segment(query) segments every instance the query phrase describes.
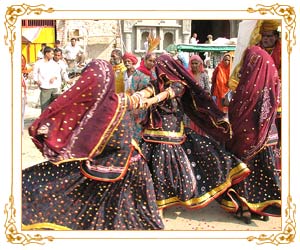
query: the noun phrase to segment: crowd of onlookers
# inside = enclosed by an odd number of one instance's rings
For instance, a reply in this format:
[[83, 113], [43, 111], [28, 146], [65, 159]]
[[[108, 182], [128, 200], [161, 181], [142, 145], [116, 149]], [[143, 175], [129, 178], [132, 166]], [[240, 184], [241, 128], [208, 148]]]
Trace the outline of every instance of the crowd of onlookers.
[[[56, 40], [53, 48], [49, 46], [45, 43], [41, 44], [41, 50], [38, 52], [37, 59], [33, 66], [27, 65], [24, 55], [22, 58], [22, 87], [24, 96], [26, 96], [26, 86], [35, 86], [40, 88], [40, 96], [36, 106], [40, 106], [42, 111], [62, 92], [69, 88], [79, 76], [82, 69], [86, 63], [85, 51], [77, 42], [75, 38], [71, 38], [70, 43], [62, 48], [60, 40]], [[220, 60], [212, 69], [211, 61], [206, 59], [212, 52], [202, 53], [188, 53], [178, 52], [175, 45], [173, 49], [165, 51], [182, 63], [195, 79], [199, 85], [203, 87], [213, 98], [221, 111], [227, 112], [227, 96], [230, 91], [228, 84], [234, 53], [223, 53], [219, 54]], [[116, 71], [117, 92], [126, 91], [136, 67], [141, 59], [132, 53], [128, 52], [123, 53], [121, 49], [114, 49], [111, 53], [111, 57], [110, 62], [113, 66], [115, 73]], [[274, 33], [274, 39], [269, 39], [269, 44], [264, 47], [273, 48], [279, 39], [279, 35]], [[190, 44], [198, 44], [197, 33], [193, 33], [190, 40]], [[213, 39], [213, 35], [208, 35], [206, 43], [212, 43]], [[267, 36], [263, 36], [261, 43], [263, 44]], [[145, 43], [145, 49], [148, 48], [148, 38]], [[122, 85], [117, 83], [122, 81]]]
[[[85, 52], [81, 46], [77, 44], [76, 38], [72, 38], [69, 44], [62, 48], [60, 40], [56, 40], [53, 47], [49, 46], [45, 43], [41, 43], [41, 48], [38, 52], [36, 62], [31, 65], [27, 64], [24, 56], [22, 55], [23, 64], [22, 65], [22, 85], [24, 96], [26, 95], [26, 87], [38, 87], [40, 90], [40, 95], [36, 102], [36, 106], [41, 108], [41, 112], [48, 106], [50, 102], [54, 100], [58, 95], [70, 87], [78, 77], [86, 62]], [[180, 60], [184, 65], [193, 75], [200, 85], [204, 87], [208, 93], [210, 92], [211, 80], [211, 75], [212, 69], [207, 70], [208, 66], [199, 55], [195, 55], [192, 57], [187, 53], [177, 52], [176, 48], [171, 51], [165, 51], [165, 53], [169, 53]], [[122, 63], [123, 67], [121, 71], [127, 70], [121, 78], [124, 79], [126, 86], [131, 79], [130, 77], [134, 71], [136, 66], [140, 61], [140, 59], [130, 52], [130, 59], [126, 58], [127, 52], [123, 56], [121, 50], [116, 49], [112, 51], [110, 62], [116, 66], [113, 60], [114, 55], [117, 53], [118, 55], [116, 60], [120, 60]], [[116, 80], [116, 81], [120, 81], [120, 75]], [[121, 69], [115, 69], [117, 72]]]

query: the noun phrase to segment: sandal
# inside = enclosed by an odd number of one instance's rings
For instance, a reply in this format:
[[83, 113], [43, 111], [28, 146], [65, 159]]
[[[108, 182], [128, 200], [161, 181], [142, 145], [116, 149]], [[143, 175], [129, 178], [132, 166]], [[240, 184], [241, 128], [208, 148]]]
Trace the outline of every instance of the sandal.
[[255, 213], [251, 213], [252, 218], [255, 219], [256, 219], [264, 221], [269, 221], [269, 216], [261, 215]]
[[240, 220], [244, 221], [244, 223], [249, 224], [251, 224], [252, 220], [251, 222], [251, 213], [249, 209], [247, 208], [249, 207], [239, 207], [235, 215], [236, 218]]

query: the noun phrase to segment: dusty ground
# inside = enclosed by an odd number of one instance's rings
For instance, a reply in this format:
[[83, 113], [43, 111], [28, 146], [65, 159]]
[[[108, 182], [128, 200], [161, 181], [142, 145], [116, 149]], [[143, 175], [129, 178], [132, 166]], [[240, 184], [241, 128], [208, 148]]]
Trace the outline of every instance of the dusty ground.
[[[203, 209], [193, 210], [187, 210], [181, 207], [173, 207], [165, 209], [164, 214], [164, 218], [165, 230], [190, 230], [213, 231], [223, 230], [224, 231], [237, 230], [256, 231], [254, 230], [265, 231], [282, 230], [281, 222], [282, 223], [281, 217], [271, 217], [268, 222], [258, 220], [254, 220], [251, 224], [247, 225], [233, 217], [232, 215], [222, 210], [216, 202], [213, 202]], [[27, 129], [25, 128], [22, 143], [22, 158], [23, 168], [28, 167], [44, 160], [40, 152], [35, 147], [27, 133]], [[25, 127], [27, 128], [40, 113], [40, 109], [35, 107], [38, 102], [39, 89], [29, 89], [28, 94], [28, 102], [25, 113]]]

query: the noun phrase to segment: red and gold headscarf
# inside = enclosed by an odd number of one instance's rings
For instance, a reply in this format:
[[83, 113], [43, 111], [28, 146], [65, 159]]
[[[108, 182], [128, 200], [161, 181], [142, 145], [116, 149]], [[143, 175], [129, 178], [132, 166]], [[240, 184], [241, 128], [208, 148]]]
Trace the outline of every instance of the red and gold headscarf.
[[[105, 145], [104, 142], [108, 140], [112, 132], [117, 125], [117, 116], [122, 115], [118, 113], [119, 107], [118, 97], [115, 93], [114, 73], [110, 64], [103, 60], [98, 59], [90, 62], [83, 71], [81, 76], [73, 86], [61, 95], [46, 108], [39, 118], [37, 118], [29, 128], [29, 133], [38, 149], [42, 152], [44, 156], [55, 163], [66, 161], [82, 159], [91, 159], [97, 152], [101, 151], [101, 145]], [[43, 125], [49, 126], [49, 134], [45, 136], [38, 135], [37, 130]]]
[[240, 73], [240, 79], [228, 109], [229, 120], [232, 126], [233, 136], [231, 140], [227, 142], [227, 146], [230, 151], [243, 160], [249, 159], [259, 151], [267, 142], [269, 134], [271, 130], [271, 126], [275, 119], [279, 103], [280, 81], [275, 63], [269, 54], [264, 50], [258, 46], [252, 46], [245, 51], [243, 63], [239, 73]]
[[225, 141], [229, 139], [231, 135], [231, 129], [230, 125], [226, 119], [226, 115], [221, 111], [217, 107], [211, 96], [206, 93], [203, 88], [196, 83], [194, 79], [182, 65], [169, 55], [163, 54], [156, 59], [155, 71], [158, 77], [154, 84], [156, 89], [161, 92], [173, 82], [180, 82], [187, 87], [181, 99], [181, 101], [185, 112], [189, 117], [195, 123], [208, 134], [220, 141]]

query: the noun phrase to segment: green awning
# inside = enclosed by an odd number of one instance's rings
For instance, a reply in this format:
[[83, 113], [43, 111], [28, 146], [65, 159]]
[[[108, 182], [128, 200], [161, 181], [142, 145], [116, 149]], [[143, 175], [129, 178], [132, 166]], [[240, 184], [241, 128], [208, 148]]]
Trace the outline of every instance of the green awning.
[[177, 49], [178, 51], [187, 52], [205, 52], [209, 51], [214, 52], [222, 52], [235, 51], [236, 47], [236, 45], [221, 45], [203, 44], [194, 44], [196, 45], [190, 44], [179, 44], [177, 45]]

